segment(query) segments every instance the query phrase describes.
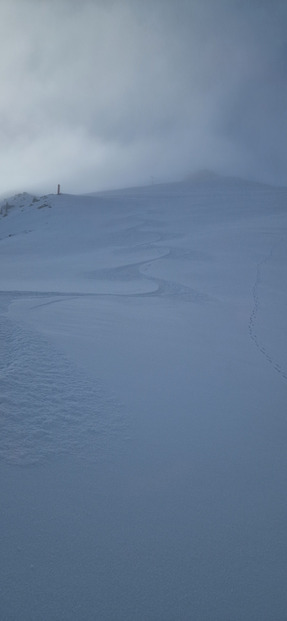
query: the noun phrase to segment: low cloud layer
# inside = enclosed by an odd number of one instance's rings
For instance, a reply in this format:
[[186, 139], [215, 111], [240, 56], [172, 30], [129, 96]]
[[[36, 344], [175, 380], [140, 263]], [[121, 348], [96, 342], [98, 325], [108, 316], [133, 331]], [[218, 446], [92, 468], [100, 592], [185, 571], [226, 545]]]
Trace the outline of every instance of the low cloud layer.
[[1, 0], [0, 19], [1, 88], [0, 93], [0, 193], [17, 190], [55, 191], [58, 182], [66, 192], [81, 192], [139, 184], [182, 178], [193, 170], [209, 168], [221, 173], [232, 173], [273, 183], [287, 184], [286, 146], [287, 142], [287, 6], [285, 1], [238, 0], [120, 0]]

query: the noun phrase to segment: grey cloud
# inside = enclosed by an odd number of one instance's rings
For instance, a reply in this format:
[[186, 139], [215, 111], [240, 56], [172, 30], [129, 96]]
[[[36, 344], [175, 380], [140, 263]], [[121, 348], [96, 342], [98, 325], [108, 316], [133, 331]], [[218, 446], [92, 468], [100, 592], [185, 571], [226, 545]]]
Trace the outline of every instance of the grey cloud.
[[135, 0], [111, 1], [36, 0], [2, 0], [0, 8], [0, 49], [1, 59], [0, 130], [1, 140], [0, 155], [3, 189], [39, 187], [47, 192], [58, 180], [65, 184], [67, 191], [87, 191], [99, 188], [147, 182], [151, 175], [160, 180], [177, 178], [196, 168], [209, 167], [221, 172], [244, 174], [267, 181], [286, 183], [286, 88], [287, 10], [284, 2], [220, 0], [157, 0], [142, 2]]

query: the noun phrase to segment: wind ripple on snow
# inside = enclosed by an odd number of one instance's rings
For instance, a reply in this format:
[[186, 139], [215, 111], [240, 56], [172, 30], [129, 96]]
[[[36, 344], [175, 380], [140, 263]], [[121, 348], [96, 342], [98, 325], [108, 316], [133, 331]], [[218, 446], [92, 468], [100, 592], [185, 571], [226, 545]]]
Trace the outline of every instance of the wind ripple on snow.
[[51, 455], [71, 453], [90, 459], [102, 458], [120, 444], [126, 432], [120, 405], [111, 398], [107, 398], [101, 387], [97, 386], [66, 359], [55, 351], [42, 338], [15, 325], [0, 315], [0, 336], [1, 348], [0, 371], [0, 457], [6, 461], [20, 465], [33, 463], [45, 460]]

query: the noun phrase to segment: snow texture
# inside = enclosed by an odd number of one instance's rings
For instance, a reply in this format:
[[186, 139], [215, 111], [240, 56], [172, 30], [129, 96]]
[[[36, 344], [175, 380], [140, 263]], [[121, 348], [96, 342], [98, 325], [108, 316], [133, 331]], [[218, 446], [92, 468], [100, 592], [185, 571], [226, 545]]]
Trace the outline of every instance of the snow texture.
[[203, 174], [183, 182], [81, 196], [59, 195], [34, 197], [24, 193], [0, 202], [0, 336], [1, 570], [1, 618], [21, 621], [68, 620], [232, 621], [284, 621], [287, 605], [286, 585], [287, 359], [287, 189]]

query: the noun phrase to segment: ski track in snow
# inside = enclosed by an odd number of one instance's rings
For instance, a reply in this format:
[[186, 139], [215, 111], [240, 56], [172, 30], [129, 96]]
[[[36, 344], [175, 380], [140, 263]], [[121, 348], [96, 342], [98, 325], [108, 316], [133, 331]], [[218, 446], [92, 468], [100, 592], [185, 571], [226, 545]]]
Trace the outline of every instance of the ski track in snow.
[[[0, 419], [0, 457], [15, 464], [28, 464], [48, 458], [50, 454], [73, 453], [97, 458], [112, 448], [112, 437], [117, 444], [127, 437], [126, 424], [120, 406], [113, 397], [107, 396], [99, 384], [95, 384], [38, 334], [11, 322], [3, 312], [0, 316], [0, 335], [2, 355], [0, 365], [1, 414]], [[91, 293], [73, 291], [69, 292], [19, 292], [3, 294], [3, 299], [26, 295], [35, 298], [35, 308], [82, 297], [142, 297], [171, 296], [192, 303], [206, 303], [214, 298], [175, 279], [166, 280], [152, 274], [153, 265], [162, 261], [177, 260], [192, 260], [196, 252], [192, 248], [168, 244], [175, 241], [179, 235], [148, 228], [165, 224], [163, 222], [141, 218], [137, 223], [113, 234], [115, 246], [114, 255], [124, 253], [132, 254], [142, 250], [156, 252], [157, 256], [135, 261], [134, 257], [122, 265], [92, 270], [86, 276], [96, 282], [105, 281], [110, 285], [110, 290]], [[252, 290], [253, 306], [248, 325], [249, 335], [260, 353], [283, 379], [287, 380], [287, 373], [273, 358], [258, 337], [257, 327], [260, 304], [260, 283], [264, 266], [271, 260], [275, 246], [257, 265], [255, 282]], [[136, 291], [136, 283], [144, 280], [149, 281], [152, 285], [148, 291]], [[125, 290], [124, 285], [130, 281], [135, 281], [135, 291]], [[122, 291], [113, 291], [113, 282], [122, 283]], [[20, 235], [31, 231], [25, 230], [15, 234]]]
[[[187, 295], [189, 300], [195, 302], [197, 301], [206, 302], [212, 299], [210, 296], [185, 285], [180, 284], [170, 280], [165, 280], [148, 274], [148, 270], [152, 264], [162, 259], [175, 258], [184, 258], [191, 259], [195, 252], [191, 249], [176, 247], [166, 247], [160, 246], [163, 251], [163, 255], [150, 260], [123, 266], [114, 269], [106, 270], [106, 272], [112, 280], [118, 277], [134, 276], [140, 274], [157, 284], [157, 291], [135, 294], [136, 295], [146, 296], [163, 295]], [[287, 380], [287, 373], [282, 367], [271, 355], [268, 351], [267, 347], [262, 344], [257, 334], [256, 327], [260, 305], [260, 299], [259, 288], [261, 281], [262, 271], [264, 267], [271, 259], [278, 242], [275, 242], [268, 254], [257, 264], [255, 281], [252, 289], [252, 293], [254, 305], [249, 320], [248, 330], [251, 338], [258, 350], [266, 359], [276, 372], [285, 380]], [[159, 233], [157, 239], [150, 243], [143, 242], [136, 245], [136, 247], [142, 246], [151, 249], [153, 244], [165, 242], [169, 239], [169, 235], [164, 236]], [[135, 231], [154, 223], [151, 221], [143, 220], [141, 224], [135, 226], [130, 229]], [[285, 243], [282, 238], [281, 243]]]
[[[279, 243], [275, 243], [267, 255], [257, 264], [256, 271], [256, 276], [252, 291], [253, 300], [254, 304], [252, 312], [250, 316], [248, 329], [250, 337], [259, 351], [278, 374], [285, 380], [287, 380], [287, 373], [276, 360], [273, 359], [266, 346], [261, 341], [258, 336], [256, 328], [260, 306], [260, 294], [259, 290], [262, 279], [262, 273], [266, 265], [271, 259], [278, 244]], [[281, 239], [281, 243], [285, 242]]]
[[100, 459], [113, 450], [114, 440], [117, 446], [126, 437], [126, 426], [120, 405], [115, 399], [106, 395], [100, 385], [94, 383], [58, 352], [37, 333], [24, 329], [0, 314], [0, 340], [1, 346], [0, 373], [0, 457], [11, 464], [24, 465], [40, 462], [52, 455], [75, 454], [86, 459]]
[[[38, 334], [12, 322], [2, 313], [0, 317], [1, 362], [0, 371], [1, 414], [0, 419], [0, 458], [10, 463], [25, 465], [42, 461], [53, 455], [68, 453], [98, 459], [113, 448], [113, 439], [117, 444], [127, 439], [128, 434], [121, 407], [113, 398], [105, 396], [100, 386], [96, 386], [82, 373]], [[36, 308], [82, 297], [103, 297], [107, 296], [124, 297], [183, 296], [191, 302], [207, 301], [208, 296], [180, 283], [152, 276], [147, 273], [154, 262], [172, 257], [187, 258], [193, 251], [180, 248], [160, 247], [160, 256], [116, 267], [95, 270], [92, 275], [95, 280], [107, 279], [110, 283], [119, 280], [123, 282], [135, 279], [146, 279], [157, 286], [146, 292], [97, 293], [33, 292], [2, 293], [3, 301], [27, 295], [39, 300], [32, 308]], [[140, 242], [130, 248], [131, 252], [143, 247], [149, 250], [159, 250], [155, 243], [162, 240], [162, 236], [156, 233], [151, 242]], [[44, 300], [52, 295], [54, 299]]]
[[152, 264], [164, 259], [189, 259], [194, 256], [194, 252], [191, 248], [175, 247], [158, 245], [177, 238], [176, 234], [163, 234], [156, 230], [148, 231], [147, 226], [153, 226], [160, 223], [151, 220], [141, 219], [139, 223], [124, 230], [121, 238], [121, 242], [129, 243], [133, 238], [134, 232], [139, 237], [144, 237], [148, 232], [149, 240], [140, 241], [128, 247], [131, 252], [141, 249], [161, 251], [159, 256], [141, 261], [128, 263], [112, 268], [106, 268], [94, 270], [91, 274], [95, 280], [108, 279], [110, 282], [115, 281], [126, 281], [134, 279], [145, 279], [156, 285], [156, 288], [146, 292], [110, 294], [102, 294], [104, 295], [133, 296], [146, 297], [160, 295], [176, 296], [181, 295], [188, 295], [190, 301], [197, 302], [206, 302], [212, 299], [206, 294], [191, 287], [172, 280], [168, 280], [151, 275], [148, 272]]

